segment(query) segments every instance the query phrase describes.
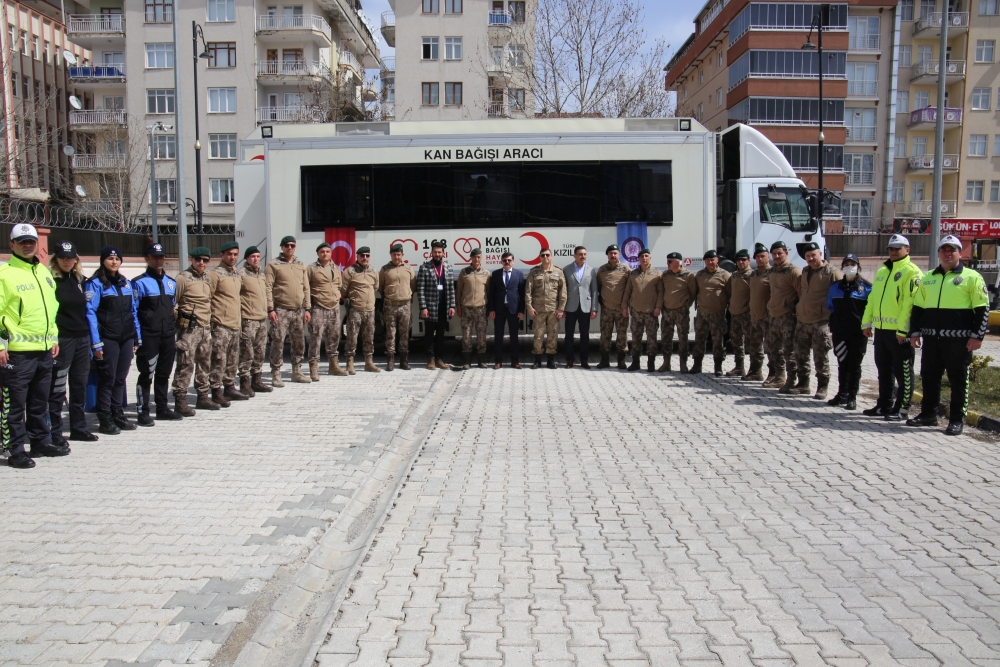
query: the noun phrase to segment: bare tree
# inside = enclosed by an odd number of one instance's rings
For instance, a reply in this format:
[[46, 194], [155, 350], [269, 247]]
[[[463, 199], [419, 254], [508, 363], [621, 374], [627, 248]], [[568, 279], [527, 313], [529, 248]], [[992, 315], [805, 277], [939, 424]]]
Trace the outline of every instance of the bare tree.
[[329, 80], [322, 78], [305, 80], [302, 87], [304, 93], [303, 106], [308, 109], [308, 118], [302, 121], [329, 122], [352, 122], [376, 120], [384, 120], [387, 116], [383, 109], [381, 98], [377, 93], [378, 83], [375, 78], [363, 79], [349, 67], [339, 66], [335, 72], [331, 71]]
[[[125, 123], [111, 123], [87, 142], [93, 153], [74, 155], [75, 175], [88, 193], [88, 198], [77, 202], [78, 209], [91, 217], [100, 227], [115, 231], [134, 231], [145, 226], [149, 210], [141, 204], [155, 197], [165, 204], [171, 194], [168, 182], [158, 192], [151, 189], [149, 162], [149, 133], [138, 118], [130, 115]], [[158, 164], [157, 181], [176, 180], [176, 161]], [[160, 149], [157, 156], [161, 159], [173, 158]]]

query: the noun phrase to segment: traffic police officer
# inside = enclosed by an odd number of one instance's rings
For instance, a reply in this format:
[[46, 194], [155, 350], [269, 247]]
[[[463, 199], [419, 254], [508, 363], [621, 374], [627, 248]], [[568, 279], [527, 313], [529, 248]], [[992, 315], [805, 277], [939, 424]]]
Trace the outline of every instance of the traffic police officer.
[[733, 273], [731, 279], [731, 297], [729, 305], [730, 319], [730, 334], [732, 346], [734, 351], [735, 367], [724, 375], [741, 377], [746, 374], [745, 365], [745, 353], [746, 343], [750, 335], [752, 318], [750, 312], [750, 280], [755, 273], [750, 267], [750, 255], [748, 250], [742, 249], [735, 254], [737, 272]]
[[409, 342], [411, 326], [411, 317], [412, 297], [417, 285], [416, 276], [411, 266], [403, 260], [403, 244], [396, 243], [390, 249], [390, 262], [382, 267], [379, 273], [379, 290], [382, 294], [383, 318], [385, 325], [385, 345], [387, 356], [386, 371], [394, 371], [394, 356], [397, 350], [396, 339], [398, 334], [398, 350], [400, 357], [400, 369], [410, 370], [408, 359]]
[[725, 357], [724, 338], [726, 330], [726, 311], [730, 296], [731, 288], [730, 280], [731, 274], [718, 266], [720, 257], [715, 249], [707, 251], [704, 255], [705, 268], [699, 271], [695, 276], [697, 290], [696, 295], [695, 342], [693, 352], [694, 360], [691, 373], [701, 373], [707, 337], [711, 335], [713, 348], [714, 366], [714, 376], [721, 376]]
[[150, 415], [151, 389], [156, 407], [156, 419], [173, 420], [184, 418], [169, 408], [169, 380], [176, 355], [174, 305], [176, 281], [164, 273], [165, 253], [162, 244], [154, 243], [147, 248], [145, 254], [147, 265], [146, 271], [132, 281], [133, 291], [138, 302], [137, 314], [143, 335], [143, 340], [136, 357], [139, 374], [137, 384], [138, 401], [137, 408], [139, 425], [148, 426], [154, 423]]
[[597, 368], [608, 368], [610, 364], [610, 352], [613, 334], [617, 332], [615, 344], [617, 349], [617, 368], [624, 370], [627, 345], [627, 334], [628, 320], [627, 311], [623, 309], [623, 298], [631, 269], [620, 261], [620, 251], [617, 245], [612, 244], [605, 249], [608, 262], [600, 267], [597, 272], [598, 298], [601, 306], [600, 319], [600, 340], [601, 360]]
[[640, 369], [643, 334], [645, 333], [647, 345], [647, 371], [655, 372], [655, 357], [657, 353], [657, 343], [656, 332], [663, 299], [663, 286], [660, 272], [651, 265], [651, 251], [644, 247], [639, 254], [639, 266], [629, 273], [622, 302], [622, 316], [631, 319], [632, 346], [632, 362], [628, 368], [629, 372]]
[[661, 329], [661, 350], [665, 359], [658, 372], [670, 371], [674, 331], [678, 333], [678, 351], [680, 358], [680, 369], [682, 373], [687, 373], [688, 343], [690, 324], [690, 307], [694, 302], [697, 291], [697, 286], [694, 273], [683, 266], [683, 256], [675, 251], [667, 254], [668, 270], [661, 274], [662, 290], [663, 295]]

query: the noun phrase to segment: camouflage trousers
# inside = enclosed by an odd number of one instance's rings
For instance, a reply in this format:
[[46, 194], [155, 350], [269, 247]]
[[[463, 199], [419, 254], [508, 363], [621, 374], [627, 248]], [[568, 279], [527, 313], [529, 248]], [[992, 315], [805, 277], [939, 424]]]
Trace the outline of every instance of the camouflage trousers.
[[309, 324], [309, 331], [310, 337], [308, 349], [308, 361], [319, 361], [321, 344], [325, 341], [328, 358], [338, 354], [341, 331], [339, 308], [327, 309], [315, 307], [310, 310], [311, 316]]
[[173, 382], [172, 386], [175, 398], [186, 396], [193, 374], [196, 391], [201, 395], [210, 392], [209, 372], [212, 354], [211, 332], [207, 327], [197, 326], [190, 330], [186, 330], [178, 334], [176, 345], [177, 359]]
[[794, 353], [795, 342], [796, 318], [794, 312], [778, 317], [769, 318], [767, 345], [769, 357], [773, 360], [775, 372], [779, 372], [784, 368], [789, 378], [796, 372], [796, 359]]
[[[763, 360], [765, 351], [765, 346], [768, 336], [768, 329], [769, 319], [765, 318], [760, 320], [751, 319], [747, 335], [746, 348], [746, 352], [750, 358], [752, 363], [758, 363], [763, 364]], [[770, 355], [770, 349], [768, 346], [767, 351], [771, 357], [769, 366], [773, 366], [773, 355]]]
[[543, 354], [543, 347], [546, 354], [555, 354], [557, 350], [559, 319], [556, 316], [555, 311], [547, 312], [537, 311], [537, 313], [533, 318], [533, 332], [534, 336], [533, 353], [537, 355]]
[[235, 384], [238, 372], [240, 337], [240, 331], [219, 325], [212, 325], [212, 346], [210, 380], [211, 389], [216, 389]]
[[468, 353], [472, 351], [472, 335], [474, 331], [476, 338], [476, 353], [483, 354], [486, 350], [487, 312], [485, 306], [477, 307], [463, 306], [461, 318], [462, 336], [462, 353]]
[[627, 345], [627, 332], [629, 320], [628, 317], [622, 315], [620, 308], [614, 309], [602, 306], [600, 313], [600, 348], [602, 352], [609, 352], [612, 344], [612, 334], [617, 333], [615, 344], [618, 351], [625, 352]]
[[252, 375], [261, 374], [266, 350], [268, 331], [268, 320], [243, 320], [241, 325], [240, 342], [240, 354], [239, 377], [249, 379]]
[[721, 358], [725, 357], [724, 337], [726, 332], [726, 316], [725, 312], [706, 314], [699, 312], [695, 318], [695, 341], [692, 352], [695, 357], [702, 357], [705, 353], [707, 339], [710, 335], [712, 339], [712, 350], [714, 358]]
[[301, 364], [305, 350], [303, 309], [289, 310], [279, 308], [275, 310], [278, 322], [271, 327], [270, 367], [272, 372], [281, 370], [283, 359], [283, 347], [286, 333], [290, 340], [291, 355], [293, 367]]
[[683, 356], [688, 356], [688, 341], [690, 325], [690, 313], [688, 308], [678, 308], [676, 309], [664, 309], [661, 318], [661, 342], [660, 349], [664, 355], [672, 354], [674, 332], [676, 328], [678, 339], [678, 353]]
[[348, 314], [346, 330], [345, 357], [350, 358], [355, 356], [359, 331], [361, 335], [363, 354], [369, 356], [374, 354], [374, 343], [375, 315], [374, 311], [362, 311], [351, 308]]
[[830, 375], [829, 353], [832, 349], [832, 338], [828, 322], [812, 324], [798, 323], [795, 332], [795, 355], [798, 372], [800, 377], [808, 377], [810, 370], [810, 352], [815, 362], [817, 379], [828, 380]]
[[752, 319], [750, 313], [745, 313], [731, 316], [730, 329], [730, 340], [736, 357], [743, 357], [746, 349], [752, 326]]
[[632, 351], [633, 357], [639, 355], [642, 350], [642, 342], [644, 332], [646, 337], [646, 354], [651, 356], [657, 354], [657, 332], [658, 318], [651, 313], [645, 313], [630, 309], [630, 314], [631, 330], [633, 346]]
[[396, 350], [396, 343], [397, 331], [399, 338], [399, 355], [408, 355], [409, 339], [411, 327], [411, 306], [409, 302], [404, 305], [393, 305], [383, 302], [383, 319], [385, 326], [385, 351], [390, 354], [394, 354]]

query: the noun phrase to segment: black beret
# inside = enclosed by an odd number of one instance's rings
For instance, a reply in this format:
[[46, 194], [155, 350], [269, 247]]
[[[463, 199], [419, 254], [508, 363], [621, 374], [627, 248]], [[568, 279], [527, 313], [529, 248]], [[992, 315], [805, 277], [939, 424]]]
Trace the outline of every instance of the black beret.
[[322, 242], [316, 247], [316, 251], [317, 253], [321, 250], [325, 248], [331, 248], [331, 247], [328, 243], [324, 242]]
[[606, 249], [606, 254], [610, 253], [612, 251], [619, 251], [619, 247], [615, 244], [611, 244], [613, 245], [609, 245]]
[[787, 245], [782, 241], [776, 241], [771, 245], [770, 249], [771, 253], [777, 249], [782, 249], [786, 251], [788, 250]]
[[711, 249], [707, 251], [706, 251], [704, 255], [703, 254], [703, 259], [718, 258], [718, 253], [715, 249]]
[[768, 252], [767, 247], [763, 244], [759, 242], [755, 244], [754, 251], [754, 256], [763, 252], [765, 253]]
[[670, 260], [677, 260], [682, 261], [683, 257], [680, 253], [676, 252], [672, 252], [667, 255], [667, 259]]
[[399, 243], [395, 243], [397, 244], [392, 245], [390, 249], [390, 252], [403, 252], [403, 245]]
[[749, 251], [745, 249], [741, 249], [736, 253], [735, 258], [736, 259], [744, 258], [750, 260], [750, 255]]
[[801, 245], [802, 253], [803, 253], [815, 250], [820, 250], [819, 244], [815, 242], [809, 242]]
[[258, 254], [260, 253], [259, 249], [255, 246], [249, 246], [245, 251], [244, 255], [244, 259], [247, 259], [250, 255], [254, 254]]
[[220, 253], [223, 253], [233, 249], [239, 249], [239, 245], [236, 241], [232, 241], [226, 243], [222, 245], [220, 249]]
[[475, 248], [471, 251], [470, 256], [477, 256], [482, 254], [482, 252], [481, 248], [476, 247], [478, 248]]

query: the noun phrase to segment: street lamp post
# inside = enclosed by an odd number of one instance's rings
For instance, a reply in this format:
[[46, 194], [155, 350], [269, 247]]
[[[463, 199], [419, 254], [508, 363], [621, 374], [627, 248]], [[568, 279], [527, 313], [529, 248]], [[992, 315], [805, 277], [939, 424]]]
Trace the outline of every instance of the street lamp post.
[[[176, 192], [178, 200], [183, 201], [185, 191], [184, 162], [183, 103], [182, 105], [183, 93], [180, 70], [175, 61], [174, 74], [175, 94], [175, 124], [177, 137], [176, 148], [177, 179]], [[185, 207], [181, 206], [178, 212], [178, 242], [180, 267], [183, 267], [187, 259], [188, 245]], [[172, 0], [174, 54], [179, 56], [181, 44], [179, 27], [180, 9], [178, 0]]]
[[[198, 100], [199, 96], [198, 83], [198, 58], [210, 59], [202, 28], [196, 22], [192, 20], [192, 41], [194, 85], [194, 110], [195, 142], [194, 146], [196, 161], [196, 199], [197, 203], [196, 210], [198, 234], [203, 233], [202, 199], [201, 152], [199, 122], [199, 113]], [[200, 36], [204, 48], [202, 53], [198, 54], [198, 40]]]
[[156, 152], [155, 139], [155, 133], [158, 131], [165, 132], [173, 129], [172, 125], [164, 125], [161, 121], [146, 127], [149, 131], [150, 163], [150, 182], [151, 204], [151, 219], [152, 237], [153, 243], [159, 243], [158, 232], [157, 209], [158, 199], [158, 190], [156, 182], [155, 167]]
[[949, 0], [942, 0], [941, 29], [939, 48], [939, 67], [937, 87], [937, 103], [935, 129], [935, 148], [933, 157], [934, 161], [932, 192], [932, 216], [929, 232], [931, 266], [933, 266], [933, 258], [940, 240], [942, 211], [943, 181], [944, 126], [945, 110], [947, 59], [949, 16]]
[[[823, 57], [823, 31], [824, 23], [828, 21], [830, 4], [821, 4], [817, 9], [807, 37], [807, 42], [800, 48], [807, 51], [816, 50], [818, 59], [818, 84], [819, 118], [818, 149], [818, 185], [815, 206], [815, 216], [817, 221], [821, 221], [824, 213], [824, 203], [826, 199], [826, 192], [824, 186], [825, 137], [824, 132]], [[813, 28], [817, 30], [817, 44], [813, 45], [810, 40]]]

